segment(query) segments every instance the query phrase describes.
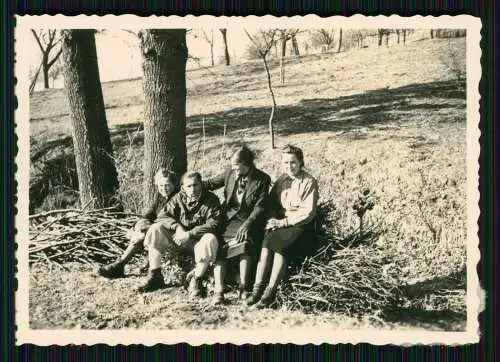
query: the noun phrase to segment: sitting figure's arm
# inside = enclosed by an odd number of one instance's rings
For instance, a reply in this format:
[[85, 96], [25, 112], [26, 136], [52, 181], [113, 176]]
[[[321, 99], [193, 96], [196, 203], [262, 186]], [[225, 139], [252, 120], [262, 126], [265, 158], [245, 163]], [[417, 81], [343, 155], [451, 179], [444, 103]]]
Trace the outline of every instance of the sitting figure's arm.
[[175, 232], [177, 228], [183, 226], [179, 223], [179, 219], [180, 209], [179, 202], [180, 194], [177, 194], [168, 201], [164, 209], [160, 213], [156, 221], [161, 222], [163, 226], [167, 229]]
[[248, 234], [251, 227], [254, 222], [265, 217], [267, 202], [268, 204], [268, 194], [271, 181], [270, 177], [266, 174], [264, 179], [261, 183], [257, 191], [258, 197], [252, 211], [246, 220], [242, 224], [236, 234], [236, 238], [238, 242], [242, 242], [248, 238]]
[[217, 196], [211, 194], [207, 196], [207, 203], [208, 209], [205, 216], [205, 220], [204, 224], [195, 227], [188, 231], [190, 239], [198, 239], [204, 234], [208, 233], [217, 234], [219, 230], [221, 222], [221, 215], [220, 204]]
[[228, 169], [223, 172], [207, 180], [203, 181], [202, 182], [203, 185], [205, 189], [212, 191], [220, 188], [224, 186], [228, 175], [231, 170], [229, 169]]
[[155, 220], [156, 220], [157, 216], [157, 202], [155, 202], [143, 210], [141, 218], [138, 220], [134, 227], [134, 231], [145, 233]]
[[308, 179], [303, 192], [301, 196], [301, 201], [297, 208], [292, 210], [287, 210], [285, 217], [284, 222], [286, 226], [298, 226], [306, 224], [310, 222], [314, 219], [316, 215], [319, 196], [317, 182], [314, 178]]

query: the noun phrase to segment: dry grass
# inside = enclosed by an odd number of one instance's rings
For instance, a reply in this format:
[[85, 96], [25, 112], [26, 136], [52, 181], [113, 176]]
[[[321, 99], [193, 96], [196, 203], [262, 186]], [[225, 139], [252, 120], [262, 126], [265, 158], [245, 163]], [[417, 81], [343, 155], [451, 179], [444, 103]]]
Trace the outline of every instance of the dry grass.
[[[377, 224], [381, 235], [370, 245], [360, 245], [371, 257], [370, 248], [377, 248], [387, 259], [381, 269], [391, 269], [397, 276], [397, 285], [407, 288], [400, 302], [401, 314], [395, 311], [382, 322], [389, 328], [405, 326], [445, 329], [459, 329], [464, 327], [464, 297], [466, 221], [465, 200], [466, 112], [464, 84], [457, 82], [456, 60], [465, 57], [465, 38], [418, 40], [414, 37], [404, 46], [360, 49], [338, 54], [310, 55], [287, 61], [287, 83], [276, 87], [277, 102], [276, 133], [277, 145], [292, 143], [304, 148], [307, 167], [319, 180], [321, 201], [329, 205], [325, 218], [327, 241], [337, 245], [359, 234], [359, 219], [353, 207], [361, 190], [369, 188], [374, 199], [374, 207], [363, 217], [366, 228]], [[187, 127], [188, 162], [209, 176], [218, 172], [226, 150], [233, 142], [244, 141], [257, 152], [257, 166], [276, 178], [279, 172], [279, 151], [269, 149], [266, 130], [270, 101], [264, 83], [264, 70], [258, 61], [241, 65], [188, 72]], [[114, 282], [103, 281], [80, 272], [77, 267], [67, 277], [55, 271], [42, 277], [38, 268], [31, 272], [38, 281], [31, 288], [32, 304], [30, 309], [33, 326], [38, 328], [79, 323], [86, 328], [93, 328], [106, 321], [102, 328], [157, 325], [166, 328], [174, 328], [185, 322], [169, 319], [181, 301], [182, 291], [173, 292], [174, 303], [166, 293], [143, 297], [128, 290], [136, 282], [137, 276]], [[121, 195], [130, 212], [140, 210], [142, 166], [142, 104], [140, 79], [102, 84], [121, 185]], [[32, 154], [49, 142], [59, 142], [69, 135], [68, 109], [62, 89], [34, 93], [31, 103], [31, 134]], [[200, 320], [191, 323], [207, 328], [245, 324], [253, 315], [239, 315], [236, 307], [226, 306], [221, 308], [222, 321], [212, 323]], [[63, 322], [78, 298], [93, 295], [88, 309], [98, 314], [90, 323], [82, 314]], [[67, 299], [65, 308], [55, 307], [51, 294], [55, 290]], [[206, 156], [202, 160], [201, 129], [202, 115], [206, 123]], [[305, 317], [298, 313], [300, 323], [322, 323], [323, 317]], [[41, 164], [35, 162], [31, 168], [33, 181], [40, 177]], [[116, 305], [109, 294], [117, 290], [127, 290]], [[56, 207], [47, 201], [40, 201], [32, 210]], [[438, 280], [448, 281], [435, 290], [423, 288]], [[330, 325], [351, 311], [337, 310]], [[365, 322], [378, 311], [380, 306], [360, 317]], [[293, 320], [285, 305], [278, 316]], [[273, 63], [273, 80], [278, 84], [278, 67]], [[135, 307], [138, 298], [148, 305], [147, 309]], [[124, 312], [137, 322], [127, 322], [119, 314]], [[222, 137], [224, 123], [229, 132], [223, 145]], [[422, 293], [406, 293], [412, 285]], [[452, 59], [442, 53], [443, 46], [449, 49]], [[73, 291], [69, 284], [79, 282], [79, 287]], [[248, 329], [264, 324], [249, 322]], [[59, 201], [58, 194], [49, 196]], [[357, 323], [346, 322], [349, 328]]]

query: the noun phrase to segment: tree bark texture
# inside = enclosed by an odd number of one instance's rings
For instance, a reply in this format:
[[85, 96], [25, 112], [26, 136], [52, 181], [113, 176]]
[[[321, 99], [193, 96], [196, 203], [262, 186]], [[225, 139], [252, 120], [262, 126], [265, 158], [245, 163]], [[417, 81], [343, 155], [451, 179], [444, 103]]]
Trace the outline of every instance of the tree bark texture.
[[139, 32], [143, 72], [144, 112], [144, 150], [145, 148], [143, 202], [147, 205], [153, 201], [156, 193], [154, 182], [154, 175], [160, 167], [165, 167], [180, 176], [187, 170], [186, 130], [186, 64], [187, 58], [186, 33], [185, 29], [150, 29]]
[[48, 56], [45, 56], [45, 53], [42, 58], [42, 64], [44, 79], [44, 87], [45, 89], [49, 89], [49, 71], [48, 60]]
[[64, 81], [70, 108], [70, 117], [81, 204], [87, 205], [91, 208], [99, 208], [117, 205], [117, 193], [118, 187], [117, 174], [113, 158], [113, 153], [107, 123], [98, 67], [94, 30], [87, 29], [83, 30], [62, 30], [62, 49], [64, 73]]
[[226, 66], [229, 66], [230, 64], [230, 58], [228, 50], [227, 39], [227, 29], [219, 29], [222, 35], [222, 36], [224, 47], [225, 60]]

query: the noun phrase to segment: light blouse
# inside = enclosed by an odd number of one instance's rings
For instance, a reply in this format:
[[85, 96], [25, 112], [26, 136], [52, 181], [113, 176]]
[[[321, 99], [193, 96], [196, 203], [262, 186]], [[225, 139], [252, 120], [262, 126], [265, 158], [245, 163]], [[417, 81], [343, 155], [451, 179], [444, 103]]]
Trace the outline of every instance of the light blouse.
[[288, 175], [281, 176], [276, 182], [271, 192], [273, 197], [278, 200], [282, 209], [287, 225], [292, 226], [298, 226], [306, 224], [313, 220], [316, 215], [319, 196], [317, 182], [315, 178], [305, 171], [302, 171], [297, 177], [291, 177]]

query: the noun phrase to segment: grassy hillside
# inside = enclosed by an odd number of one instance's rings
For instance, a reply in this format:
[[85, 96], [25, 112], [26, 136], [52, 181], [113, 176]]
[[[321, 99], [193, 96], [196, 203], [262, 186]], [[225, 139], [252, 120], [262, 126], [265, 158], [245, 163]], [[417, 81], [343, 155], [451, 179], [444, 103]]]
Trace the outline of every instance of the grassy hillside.
[[[352, 208], [361, 190], [368, 188], [375, 201], [375, 208], [368, 213], [363, 221], [368, 226], [377, 225], [380, 235], [370, 246], [391, 257], [387, 265], [403, 286], [412, 285], [422, 292], [413, 300], [408, 299], [402, 307], [408, 309], [394, 321], [384, 320], [388, 327], [408, 325], [448, 329], [463, 329], [465, 319], [466, 161], [466, 117], [465, 84], [456, 76], [465, 66], [465, 38], [412, 40], [405, 45], [352, 50], [348, 52], [306, 56], [286, 59], [286, 84], [279, 86], [279, 68], [275, 61], [271, 62], [274, 89], [278, 106], [275, 121], [277, 146], [290, 143], [304, 148], [306, 166], [319, 181], [321, 202], [326, 204], [325, 219], [328, 241], [340, 243], [359, 233], [359, 219]], [[244, 140], [257, 152], [256, 164], [275, 179], [279, 171], [279, 151], [270, 149], [266, 131], [270, 102], [262, 62], [253, 61], [240, 65], [228, 67], [221, 66], [188, 72], [187, 123], [188, 164], [208, 176], [218, 172], [225, 161], [225, 150], [233, 143]], [[30, 200], [32, 211], [63, 207], [77, 203], [76, 180], [72, 155], [67, 102], [63, 90], [35, 92], [30, 102], [31, 176]], [[115, 283], [89, 277], [88, 266], [73, 266], [71, 273], [63, 275], [57, 269], [40, 279], [37, 267], [33, 268], [31, 318], [34, 327], [51, 326], [69, 313], [68, 326], [96, 327], [102, 321], [52, 307], [53, 293], [66, 296], [65, 305], [76, 307], [78, 300], [91, 292], [99, 305], [96, 313], [116, 313], [116, 319], [101, 328], [127, 326], [121, 311], [125, 304], [117, 303], [104, 290], [132, 290], [140, 279], [136, 276]], [[121, 195], [128, 209], [136, 212], [140, 207], [143, 144], [141, 79], [102, 84], [106, 110], [120, 178]], [[222, 317], [212, 324], [199, 319], [183, 327], [234, 326], [236, 312], [230, 307], [220, 307]], [[169, 316], [157, 321], [158, 308], [142, 309], [137, 326], [157, 325], [171, 328]], [[70, 296], [65, 286], [74, 276], [84, 284], [82, 290]], [[164, 305], [169, 297], [159, 293], [142, 299], [153, 306]], [[202, 143], [202, 118], [206, 126], [206, 144]], [[294, 312], [282, 311], [285, 322]], [[222, 137], [225, 124], [227, 128], [226, 138]], [[412, 315], [407, 322], [403, 315]]]

